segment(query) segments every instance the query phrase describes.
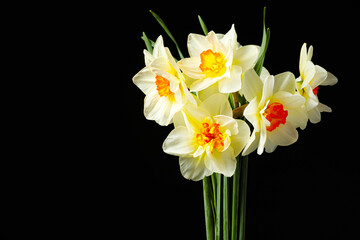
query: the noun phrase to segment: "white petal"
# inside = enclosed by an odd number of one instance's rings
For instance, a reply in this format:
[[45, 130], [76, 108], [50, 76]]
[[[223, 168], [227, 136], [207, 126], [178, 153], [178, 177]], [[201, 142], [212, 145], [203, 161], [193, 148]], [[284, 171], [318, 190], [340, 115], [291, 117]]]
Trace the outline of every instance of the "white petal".
[[305, 65], [307, 61], [307, 50], [306, 43], [304, 43], [301, 48], [300, 54], [299, 65], [299, 69], [300, 73], [303, 73], [305, 68]]
[[288, 92], [282, 91], [275, 93], [271, 100], [271, 102], [278, 102], [282, 104], [283, 104], [285, 110], [292, 109], [302, 108], [300, 107], [305, 104], [305, 98], [299, 95], [294, 95]]
[[254, 98], [258, 96], [260, 100], [260, 97], [262, 93], [263, 87], [263, 83], [257, 74], [254, 70], [255, 69], [250, 69], [244, 73], [242, 91], [247, 101], [249, 101], [249, 102]]
[[262, 95], [261, 100], [259, 104], [259, 106], [263, 106], [267, 100], [271, 98], [273, 94], [274, 82], [274, 76], [271, 75], [265, 79], [263, 87]]
[[287, 109], [288, 113], [288, 115], [286, 119], [286, 122], [290, 122], [295, 128], [300, 127], [303, 131], [306, 127], [308, 119], [307, 112], [304, 106], [302, 107], [290, 109]]
[[[227, 47], [228, 51], [224, 51], [226, 50], [224, 46], [218, 39], [216, 35], [213, 31], [210, 31], [206, 37], [206, 39], [210, 45], [211, 47], [207, 49], [211, 49], [215, 52], [219, 52], [223, 53], [224, 56], [228, 55], [224, 53], [229, 51], [233, 49]], [[205, 49], [203, 50], [208, 50], [206, 49]]]
[[241, 87], [241, 80], [242, 68], [239, 66], [232, 66], [230, 73], [230, 77], [226, 78], [224, 78], [218, 82], [219, 86], [219, 91], [222, 93], [230, 93], [239, 91]]
[[314, 108], [309, 111], [308, 112], [308, 116], [311, 123], [315, 124], [321, 121], [321, 114], [318, 107], [316, 107]]
[[155, 80], [156, 75], [152, 72], [150, 70], [147, 66], [140, 71], [133, 77], [133, 81], [136, 86], [139, 87], [142, 92], [146, 95], [148, 94], [151, 89], [155, 86], [155, 84], [156, 78]]
[[338, 80], [334, 75], [329, 72], [327, 72], [327, 78], [320, 84], [323, 86], [324, 86], [331, 85], [329, 86], [335, 85], [338, 81]]
[[319, 102], [318, 107], [319, 111], [322, 112], [332, 112], [332, 109], [326, 105]]
[[295, 127], [293, 127], [291, 123], [286, 123], [285, 125], [281, 124], [275, 129], [272, 131], [271, 132], [269, 130], [267, 135], [271, 142], [272, 142], [277, 145], [283, 146], [287, 146], [297, 141], [298, 137], [298, 133]]
[[190, 86], [190, 91], [194, 91], [197, 92], [203, 90], [207, 88], [218, 81], [220, 79], [219, 77], [215, 78], [208, 77], [208, 78], [198, 80], [193, 82]]
[[[198, 96], [201, 101], [207, 100], [206, 99], [214, 94], [219, 93], [219, 90], [218, 83], [215, 83], [205, 89], [198, 92]], [[224, 94], [222, 95], [226, 96], [229, 94]]]
[[237, 121], [233, 118], [228, 116], [222, 115], [215, 115], [217, 116], [213, 116], [213, 118], [216, 122], [216, 123], [220, 124], [220, 131], [224, 132], [226, 129], [230, 130], [232, 136], [238, 134], [238, 126]]
[[165, 140], [163, 144], [163, 151], [168, 154], [179, 156], [188, 154], [193, 153], [196, 149], [197, 145], [196, 147], [193, 136], [189, 131], [187, 128], [182, 126], [177, 128], [173, 129]]
[[185, 75], [189, 76], [190, 78], [197, 79], [201, 79], [205, 78], [205, 73], [204, 75], [199, 67], [201, 63], [201, 59], [198, 57], [193, 57], [191, 58], [185, 58], [177, 62], [178, 65]]
[[167, 56], [166, 55], [165, 48], [164, 49], [163, 39], [161, 35], [157, 38], [157, 39], [154, 45], [153, 52], [153, 54], [152, 54], [154, 58], [163, 57]]
[[277, 145], [270, 141], [272, 140], [268, 139], [267, 140], [265, 144], [265, 150], [267, 153], [271, 153], [275, 151], [275, 150], [278, 145]]
[[211, 116], [221, 115], [225, 115], [231, 117], [232, 117], [232, 110], [230, 105], [226, 97], [222, 94], [215, 94], [205, 100], [204, 102], [200, 104], [200, 107], [204, 108], [208, 110]]
[[285, 73], [278, 74], [275, 76], [274, 85], [274, 93], [278, 92], [279, 91], [286, 91], [290, 93], [295, 93], [295, 75], [290, 72], [283, 72]]
[[188, 156], [180, 156], [179, 160], [180, 170], [184, 178], [196, 181], [202, 180], [203, 178], [212, 174], [212, 172], [208, 169], [206, 167], [202, 158], [201, 157], [197, 157], [195, 158], [190, 155], [186, 155]]
[[327, 76], [327, 71], [323, 68], [317, 65], [315, 65], [315, 71], [316, 71], [314, 76], [310, 83], [310, 86], [313, 88], [318, 87], [316, 86], [320, 85], [326, 80]]
[[230, 30], [221, 38], [220, 42], [225, 46], [229, 46], [230, 49], [234, 49], [236, 47], [237, 41], [237, 35], [234, 26], [234, 24], [232, 24], [232, 26]]
[[155, 59], [151, 53], [144, 49], [143, 53], [144, 55], [145, 65], [148, 67], [154, 59]]
[[249, 140], [242, 153], [242, 156], [245, 156], [255, 151], [258, 146], [260, 138], [260, 136], [259, 132], [256, 132], [254, 130]]
[[160, 97], [157, 92], [155, 88], [154, 90], [150, 91], [148, 95], [147, 94], [144, 100], [144, 114], [147, 120], [155, 120], [158, 124], [162, 126], [166, 126], [170, 124], [173, 116], [171, 114], [170, 116], [171, 108], [171, 102], [165, 97]]
[[187, 44], [190, 57], [200, 57], [200, 55], [202, 52], [207, 50], [211, 48], [211, 44], [208, 41], [205, 36], [197, 34], [189, 34]]
[[202, 127], [202, 123], [206, 118], [210, 116], [210, 113], [204, 108], [199, 106], [199, 107], [192, 104], [186, 104], [183, 108], [183, 114], [185, 123], [189, 130], [190, 129], [201, 129]]
[[260, 131], [259, 118], [260, 118], [258, 104], [257, 98], [254, 98], [248, 105], [245, 109], [244, 111], [244, 115], [247, 120], [253, 125], [254, 129], [256, 132]]
[[309, 111], [316, 107], [319, 103], [318, 97], [315, 94], [314, 96], [313, 90], [310, 85], [308, 85], [303, 89], [305, 90], [305, 94], [303, 95], [305, 98], [306, 99], [305, 106], [307, 110], [308, 111]]
[[244, 72], [253, 67], [255, 64], [257, 60], [259, 53], [259, 46], [253, 45], [247, 45], [239, 48], [234, 51], [233, 65], [236, 65], [241, 66]]
[[250, 129], [248, 125], [242, 120], [236, 120], [238, 129], [237, 132], [238, 132], [236, 135], [232, 134], [231, 139], [231, 146], [234, 150], [234, 154], [235, 156], [239, 155], [241, 151], [245, 146], [248, 142], [250, 138]]
[[261, 121], [260, 122], [261, 126], [260, 127], [260, 138], [258, 147], [257, 152], [258, 155], [261, 155], [263, 153], [267, 137], [267, 132], [265, 122]]
[[[154, 72], [154, 70], [158, 70], [159, 69], [165, 72], [171, 73], [175, 73], [175, 71], [174, 71], [166, 57], [161, 57], [154, 59], [150, 65], [150, 69]], [[157, 74], [156, 71], [155, 74]]]
[[313, 78], [316, 72], [315, 67], [315, 66], [311, 61], [307, 61], [304, 70], [305, 71], [301, 73], [301, 77], [303, 81], [301, 88], [303, 88], [308, 85]]
[[205, 163], [208, 168], [209, 169], [214, 172], [220, 173], [226, 176], [226, 177], [230, 177], [234, 174], [237, 162], [235, 157], [233, 148], [232, 147], [228, 147], [225, 151], [221, 152], [214, 150], [212, 154], [209, 150], [207, 150], [205, 158]]

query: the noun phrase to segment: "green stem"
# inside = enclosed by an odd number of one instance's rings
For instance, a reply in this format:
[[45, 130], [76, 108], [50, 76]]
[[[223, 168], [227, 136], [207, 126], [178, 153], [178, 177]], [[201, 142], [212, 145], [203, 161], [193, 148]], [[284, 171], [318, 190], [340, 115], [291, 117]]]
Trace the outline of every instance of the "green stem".
[[215, 240], [220, 240], [221, 232], [221, 180], [222, 176], [220, 173], [216, 173], [216, 180], [217, 184], [216, 191], [217, 189], [216, 198], [217, 196], [216, 205], [216, 217], [215, 234]]
[[211, 184], [212, 186], [210, 177], [205, 177], [203, 180], [203, 186], [204, 202], [205, 218], [206, 228], [206, 232], [207, 240], [214, 240], [214, 222], [212, 204], [213, 206], [212, 200], [213, 202], [213, 194]]
[[223, 180], [223, 240], [228, 240], [229, 238], [229, 223], [228, 208], [229, 210], [228, 201], [228, 177], [225, 177], [224, 175]]
[[235, 172], [233, 176], [232, 197], [232, 212], [231, 231], [231, 240], [237, 240], [238, 238], [238, 226], [239, 214], [238, 216], [239, 208], [239, 199], [240, 183], [240, 179], [241, 163], [240, 158], [242, 158], [243, 157], [239, 155], [237, 158], [237, 166], [235, 170]]
[[241, 187], [240, 194], [240, 231], [239, 240], [245, 240], [245, 231], [246, 211], [246, 201], [247, 187], [247, 183], [248, 163], [248, 155], [243, 157], [242, 156], [241, 167], [241, 176], [240, 183]]

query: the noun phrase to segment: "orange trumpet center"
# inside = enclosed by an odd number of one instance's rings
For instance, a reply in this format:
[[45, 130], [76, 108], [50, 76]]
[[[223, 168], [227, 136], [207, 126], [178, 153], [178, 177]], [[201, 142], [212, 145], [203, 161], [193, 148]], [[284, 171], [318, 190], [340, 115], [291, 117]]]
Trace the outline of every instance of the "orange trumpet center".
[[156, 75], [156, 81], [155, 81], [157, 88], [158, 93], [161, 97], [165, 96], [166, 97], [173, 93], [170, 89], [170, 81], [165, 78], [161, 76]]
[[267, 126], [266, 129], [271, 132], [272, 131], [277, 128], [280, 124], [284, 124], [286, 123], [286, 119], [288, 115], [288, 111], [283, 109], [283, 105], [281, 103], [275, 102], [271, 104], [267, 106], [267, 108], [263, 114], [264, 115], [266, 119], [270, 121], [270, 126]]
[[196, 134], [196, 139], [198, 144], [204, 147], [207, 145], [210, 146], [211, 153], [213, 153], [214, 148], [219, 151], [223, 150], [224, 146], [224, 139], [223, 135], [220, 131], [219, 129], [220, 125], [216, 123], [211, 123], [203, 122], [202, 125], [202, 129], [201, 133]]

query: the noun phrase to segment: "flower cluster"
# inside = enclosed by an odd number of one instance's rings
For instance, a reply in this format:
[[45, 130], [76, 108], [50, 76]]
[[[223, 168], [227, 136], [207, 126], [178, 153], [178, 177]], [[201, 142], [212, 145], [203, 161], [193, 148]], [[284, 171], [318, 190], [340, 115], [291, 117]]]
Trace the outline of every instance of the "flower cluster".
[[[182, 174], [185, 178], [197, 181], [214, 173], [220, 173], [228, 177], [234, 174], [237, 162], [236, 158], [240, 153], [244, 156], [256, 150], [258, 154], [262, 154], [264, 150], [269, 153], [273, 152], [277, 146], [287, 146], [297, 141], [298, 137], [297, 128], [305, 129], [308, 121], [318, 123], [321, 119], [321, 112], [331, 112], [331, 108], [319, 102], [318, 93], [320, 86], [333, 85], [337, 83], [336, 77], [311, 61], [313, 53], [313, 46], [307, 47], [304, 42], [300, 52], [299, 73], [297, 79], [293, 73], [289, 72], [272, 75], [263, 66], [258, 73], [254, 68], [261, 55], [261, 47], [254, 45], [242, 46], [237, 40], [237, 35], [233, 24], [231, 28], [226, 34], [220, 34], [210, 31], [207, 35], [189, 34], [187, 44], [189, 57], [176, 61], [168, 48], [164, 46], [163, 39], [160, 35], [153, 45], [152, 53], [144, 49], [145, 67], [133, 77], [134, 84], [141, 89], [146, 96], [144, 102], [144, 114], [147, 119], [156, 121], [159, 125], [166, 126], [173, 123], [174, 128], [163, 143], [163, 150], [168, 154], [179, 156], [180, 169]], [[239, 109], [242, 114], [235, 114]], [[243, 104], [238, 106], [234, 102]], [[233, 100], [238, 98], [243, 101]]]

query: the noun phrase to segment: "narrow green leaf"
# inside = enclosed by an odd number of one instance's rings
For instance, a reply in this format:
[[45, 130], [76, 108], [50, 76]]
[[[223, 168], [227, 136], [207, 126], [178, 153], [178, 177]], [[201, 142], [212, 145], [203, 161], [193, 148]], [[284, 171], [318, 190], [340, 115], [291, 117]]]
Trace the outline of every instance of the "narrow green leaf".
[[205, 35], [208, 35], [208, 30], [204, 22], [200, 16], [199, 14], [198, 17], [198, 18], [202, 29]]
[[143, 32], [143, 36], [141, 37], [144, 41], [147, 49], [152, 55], [153, 51], [152, 45], [151, 43], [152, 41], [148, 39], [148, 38], [145, 33], [146, 32]]
[[203, 180], [203, 186], [204, 202], [205, 218], [206, 228], [206, 232], [207, 240], [214, 240], [214, 225], [213, 206], [213, 195], [210, 177], [205, 177]]
[[263, 34], [262, 41], [261, 45], [258, 59], [254, 67], [255, 72], [259, 75], [260, 75], [263, 65], [264, 61], [270, 38], [270, 30], [268, 27], [266, 30], [265, 21], [266, 11], [266, 7], [264, 7], [263, 14]]
[[180, 58], [182, 59], [184, 58], [182, 53], [181, 52], [181, 51], [175, 39], [168, 28], [164, 22], [156, 13], [151, 10], [150, 11], [150, 12], [158, 22], [167, 34], [169, 37], [174, 43], [178, 51]]

